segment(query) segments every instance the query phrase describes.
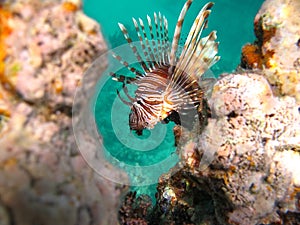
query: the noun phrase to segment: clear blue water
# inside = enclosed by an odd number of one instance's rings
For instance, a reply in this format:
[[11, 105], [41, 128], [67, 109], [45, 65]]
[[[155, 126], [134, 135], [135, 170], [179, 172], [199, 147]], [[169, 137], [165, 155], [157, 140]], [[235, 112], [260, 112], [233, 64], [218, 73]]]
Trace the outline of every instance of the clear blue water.
[[[212, 10], [209, 20], [207, 33], [213, 30], [217, 30], [219, 44], [219, 53], [221, 60], [211, 69], [216, 75], [235, 70], [240, 61], [241, 49], [244, 44], [254, 40], [253, 27], [253, 20], [263, 0], [215, 0], [215, 5]], [[169, 25], [169, 34], [172, 36], [179, 13], [186, 0], [145, 0], [141, 1], [107, 0], [84, 0], [84, 10], [86, 14], [98, 21], [101, 25], [101, 29], [109, 47], [113, 48], [126, 42], [117, 25], [118, 21], [122, 23], [129, 29], [133, 28], [132, 17], [145, 19], [148, 13], [151, 17], [154, 12], [160, 12], [167, 17]], [[121, 87], [121, 84], [112, 81], [107, 82], [98, 94], [97, 101], [95, 109], [96, 121], [99, 130], [104, 139], [104, 143], [106, 148], [111, 155], [119, 161], [131, 165], [147, 166], [163, 160], [175, 152], [173, 132], [172, 131], [173, 124], [161, 125], [166, 127], [166, 133], [163, 141], [150, 151], [138, 151], [129, 144], [125, 144], [116, 134], [112, 120], [112, 105], [116, 98], [116, 89]], [[124, 105], [119, 108], [118, 118], [114, 118], [113, 121], [118, 121], [120, 129], [125, 132], [124, 137], [128, 137], [129, 142], [133, 139], [151, 143], [151, 133], [145, 131], [144, 137], [130, 136], [128, 125], [129, 106]], [[202, 7], [208, 1], [194, 0], [193, 4], [188, 12], [183, 28], [183, 39], [185, 38], [194, 19]], [[155, 185], [144, 187], [132, 187], [140, 193], [149, 193], [153, 196], [155, 189]], [[135, 179], [134, 175], [129, 173], [131, 179]]]

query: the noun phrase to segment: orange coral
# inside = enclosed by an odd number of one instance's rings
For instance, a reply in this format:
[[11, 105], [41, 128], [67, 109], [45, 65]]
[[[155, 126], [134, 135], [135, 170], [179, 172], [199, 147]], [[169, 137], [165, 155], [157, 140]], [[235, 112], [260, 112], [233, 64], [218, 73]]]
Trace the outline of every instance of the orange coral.
[[70, 2], [64, 2], [62, 5], [63, 9], [67, 12], [74, 12], [78, 10], [77, 4], [76, 6], [74, 3]]
[[7, 169], [11, 169], [10, 168], [15, 166], [17, 163], [17, 159], [15, 158], [11, 158], [7, 159], [7, 160], [3, 162], [3, 167]]
[[275, 52], [274, 50], [267, 50], [267, 51], [264, 55], [263, 62], [266, 67], [266, 68], [270, 68], [274, 66], [272, 62], [271, 61], [272, 58]]
[[63, 85], [62, 80], [58, 79], [55, 79], [53, 82], [53, 87], [55, 91], [56, 94], [60, 94], [63, 90]]
[[260, 50], [257, 45], [247, 44], [242, 49], [242, 65], [247, 68], [262, 68], [262, 55]]
[[[10, 11], [0, 6], [0, 82], [4, 83], [8, 83], [6, 77], [4, 76], [5, 70], [5, 61], [4, 61], [7, 55], [5, 39], [12, 33], [12, 29], [9, 25], [9, 21], [12, 17], [12, 15]], [[7, 102], [7, 98], [10, 94], [8, 93], [0, 87], [0, 115], [3, 115], [9, 117], [10, 115], [10, 107], [8, 103]]]
[[276, 27], [271, 27], [271, 28], [263, 30], [263, 43], [267, 42], [274, 36], [275, 36], [276, 31]]
[[12, 30], [12, 29], [9, 25], [9, 20], [11, 19], [12, 15], [9, 11], [0, 6], [0, 79], [3, 83], [4, 79], [5, 81], [4, 76], [5, 65], [4, 61], [6, 57], [6, 51], [5, 38], [11, 34]]
[[276, 30], [277, 30], [275, 26], [273, 26], [267, 27], [263, 26], [263, 18], [259, 18], [259, 19], [254, 21], [254, 29], [256, 36], [260, 42], [259, 44], [261, 45], [266, 42], [268, 42], [274, 35], [275, 37]]
[[290, 199], [294, 200], [300, 193], [300, 188], [298, 187], [294, 187], [294, 188], [290, 196]]
[[241, 66], [245, 68], [252, 69], [257, 68], [262, 69], [263, 67], [270, 68], [276, 66], [272, 60], [272, 58], [274, 54], [274, 50], [267, 50], [264, 54], [264, 51], [262, 50], [265, 43], [269, 42], [271, 38], [276, 35], [275, 34], [277, 29], [275, 26], [270, 26], [266, 27], [263, 23], [263, 17], [260, 17], [254, 21], [254, 28], [255, 34], [257, 38], [255, 44], [248, 44], [243, 47], [242, 52]]
[[265, 54], [262, 54], [261, 50], [258, 45], [248, 44], [242, 48], [242, 54], [241, 65], [245, 68], [254, 69], [252, 68], [257, 68], [262, 69], [263, 66], [267, 67], [265, 68], [269, 68], [273, 67], [273, 62], [272, 64], [271, 60], [275, 52], [273, 51], [275, 50], [267, 50]]
[[3, 102], [4, 101], [0, 100], [0, 115], [5, 115], [3, 116], [10, 117], [11, 116], [11, 112], [9, 108], [1, 102]]

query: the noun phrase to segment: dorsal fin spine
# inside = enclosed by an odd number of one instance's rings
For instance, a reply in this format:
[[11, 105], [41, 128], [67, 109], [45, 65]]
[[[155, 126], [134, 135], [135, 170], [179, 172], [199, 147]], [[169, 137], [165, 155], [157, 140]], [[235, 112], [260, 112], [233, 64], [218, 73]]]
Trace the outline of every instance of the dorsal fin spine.
[[194, 0], [188, 0], [183, 7], [180, 13], [176, 26], [174, 34], [171, 48], [170, 59], [170, 63], [171, 67], [170, 68], [170, 73], [172, 70], [173, 65], [174, 67], [176, 57], [177, 47], [178, 49], [178, 44], [180, 37], [182, 26], [186, 13], [193, 1]]

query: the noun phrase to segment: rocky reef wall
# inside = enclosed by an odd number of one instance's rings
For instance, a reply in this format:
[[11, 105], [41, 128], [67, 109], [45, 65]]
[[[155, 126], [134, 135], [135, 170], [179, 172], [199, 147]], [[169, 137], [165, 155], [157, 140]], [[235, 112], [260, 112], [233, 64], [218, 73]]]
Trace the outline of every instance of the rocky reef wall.
[[[118, 224], [117, 211], [122, 188], [113, 183], [103, 179], [89, 168], [78, 152], [72, 129], [72, 105], [76, 88], [80, 85], [84, 72], [96, 57], [106, 51], [106, 45], [101, 34], [99, 25], [82, 13], [80, 1], [55, 1], [26, 0], [18, 1], [1, 2], [0, 9], [0, 135], [0, 225], [31, 225], [35, 224], [50, 225]], [[106, 60], [99, 67], [99, 73], [105, 69]], [[97, 77], [90, 77], [91, 82], [96, 82]]]
[[[81, 12], [81, 1], [69, 0], [61, 2], [32, 0], [1, 2], [0, 13], [0, 189], [0, 225], [26, 225], [39, 224], [48, 225], [120, 224], [223, 224], [300, 224], [300, 89], [299, 85], [300, 31], [300, 8], [298, 0], [266, 0], [254, 21], [254, 28], [257, 39], [254, 43], [246, 44], [242, 50], [241, 64], [235, 73], [222, 75], [214, 86], [208, 102], [212, 112], [207, 125], [198, 137], [199, 127], [190, 132], [176, 125], [177, 136], [181, 140], [178, 146], [180, 161], [170, 172], [161, 176], [157, 188], [156, 205], [152, 205], [151, 198], [130, 193], [125, 197], [118, 214], [119, 204], [124, 188], [102, 178], [93, 172], [78, 153], [71, 127], [72, 105], [76, 88], [80, 86], [84, 72], [94, 59], [107, 50], [98, 25]], [[104, 70], [107, 63], [105, 59], [99, 66], [99, 73]], [[112, 170], [115, 176], [124, 176], [120, 171]], [[90, 77], [88, 82], [95, 83], [98, 77]]]

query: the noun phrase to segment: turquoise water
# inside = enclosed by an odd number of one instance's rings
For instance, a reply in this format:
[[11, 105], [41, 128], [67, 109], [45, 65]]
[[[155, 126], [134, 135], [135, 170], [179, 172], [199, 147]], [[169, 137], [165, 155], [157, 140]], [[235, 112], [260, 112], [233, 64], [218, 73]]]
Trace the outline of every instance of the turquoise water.
[[[215, 4], [210, 15], [208, 31], [217, 30], [218, 40], [220, 41], [219, 52], [221, 59], [213, 68], [216, 73], [233, 71], [240, 62], [240, 56], [241, 48], [245, 43], [254, 41], [253, 24], [254, 18], [263, 1], [264, 0], [214, 0]], [[84, 0], [84, 9], [85, 13], [101, 23], [102, 32], [112, 48], [120, 43], [124, 43], [124, 39], [120, 34], [119, 28], [117, 24], [119, 22], [132, 27], [132, 17], [146, 19], [147, 14], [152, 16], [154, 12], [160, 12], [167, 17], [169, 25], [169, 34], [172, 34], [179, 14], [185, 0], [144, 0], [140, 1], [136, 0], [127, 1], [117, 0]], [[183, 34], [187, 33], [195, 17], [204, 4], [209, 1], [195, 0], [189, 10], [183, 29]]]
[[[152, 131], [145, 131], [142, 138], [129, 131], [128, 122], [128, 117], [130, 110], [125, 104], [121, 104], [117, 97], [116, 90], [121, 88], [121, 84], [111, 80], [106, 83], [98, 94], [95, 109], [95, 116], [97, 125], [100, 132], [104, 139], [104, 144], [108, 154], [120, 162], [133, 166], [148, 166], [164, 160], [170, 155], [175, 154], [174, 138], [172, 130], [173, 124], [159, 125]], [[212, 10], [209, 20], [208, 28], [206, 34], [213, 30], [217, 30], [219, 44], [219, 54], [221, 59], [212, 69], [216, 76], [223, 72], [231, 72], [236, 68], [240, 61], [241, 47], [248, 42], [253, 42], [254, 38], [253, 29], [253, 20], [263, 0], [215, 0], [215, 5]], [[123, 44], [125, 41], [117, 24], [119, 22], [123, 23], [130, 31], [133, 28], [132, 17], [145, 19], [148, 13], [152, 18], [153, 12], [160, 12], [167, 17], [169, 25], [169, 34], [172, 35], [179, 14], [185, 0], [148, 0], [138, 1], [84, 0], [84, 9], [85, 13], [99, 22], [104, 36], [110, 49]], [[195, 17], [206, 1], [194, 0], [193, 4], [188, 12], [183, 28], [183, 39], [185, 38]], [[155, 141], [151, 132], [164, 137], [162, 141], [156, 143], [155, 147], [148, 151], [140, 151], [139, 147], [144, 148], [143, 144], [152, 146]], [[155, 185], [151, 185], [144, 187], [132, 187], [140, 193], [150, 193], [152, 196], [155, 191]], [[129, 171], [127, 171], [132, 180], [137, 178]], [[171, 167], [177, 162], [173, 160], [168, 166]], [[117, 112], [114, 111], [116, 107], [111, 106], [118, 103]], [[134, 92], [134, 87], [129, 87], [131, 92]], [[139, 146], [133, 146], [133, 142], [137, 142]], [[116, 134], [116, 129], [120, 128], [120, 132]], [[160, 134], [162, 129], [165, 133]]]

